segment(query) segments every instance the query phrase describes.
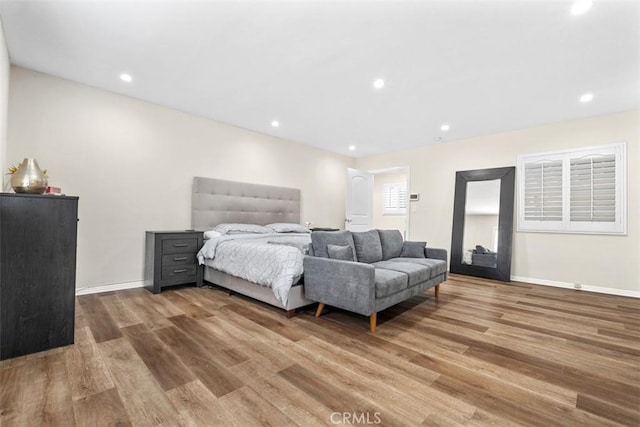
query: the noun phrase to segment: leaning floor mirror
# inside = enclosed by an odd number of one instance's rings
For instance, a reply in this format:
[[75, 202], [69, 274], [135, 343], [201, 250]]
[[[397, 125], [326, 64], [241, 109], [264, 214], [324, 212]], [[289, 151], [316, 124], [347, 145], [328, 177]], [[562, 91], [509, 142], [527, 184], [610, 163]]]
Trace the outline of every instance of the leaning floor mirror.
[[456, 175], [450, 272], [506, 281], [510, 281], [512, 246], [514, 199], [515, 167], [459, 171]]

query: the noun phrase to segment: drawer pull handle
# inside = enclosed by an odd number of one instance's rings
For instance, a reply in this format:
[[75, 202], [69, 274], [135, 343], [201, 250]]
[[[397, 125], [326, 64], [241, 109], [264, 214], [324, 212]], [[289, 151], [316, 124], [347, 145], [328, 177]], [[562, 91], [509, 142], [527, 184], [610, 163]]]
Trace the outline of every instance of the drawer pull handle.
[[183, 273], [187, 271], [187, 269], [177, 269], [179, 270], [174, 270], [173, 273]]
[[187, 260], [187, 257], [176, 257], [175, 256], [174, 261], [183, 261]]
[[176, 243], [175, 242], [174, 247], [187, 247], [188, 245], [188, 243]]

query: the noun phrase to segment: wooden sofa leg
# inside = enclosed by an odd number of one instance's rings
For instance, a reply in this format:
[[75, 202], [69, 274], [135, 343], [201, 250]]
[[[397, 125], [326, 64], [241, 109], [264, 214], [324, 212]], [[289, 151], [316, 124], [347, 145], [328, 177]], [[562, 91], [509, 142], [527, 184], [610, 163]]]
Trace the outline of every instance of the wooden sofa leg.
[[377, 313], [372, 313], [370, 316], [370, 329], [371, 333], [375, 333], [376, 329], [377, 317]]
[[315, 314], [315, 317], [320, 317], [320, 315], [321, 315], [325, 305], [324, 303], [319, 303]]
[[287, 310], [286, 313], [286, 317], [290, 319], [290, 318], [294, 317], [296, 312], [295, 309], [291, 309], [293, 310]]
[[439, 289], [440, 285], [438, 285], [440, 284], [436, 285], [434, 291], [436, 299], [437, 297], [438, 299], [439, 293]]

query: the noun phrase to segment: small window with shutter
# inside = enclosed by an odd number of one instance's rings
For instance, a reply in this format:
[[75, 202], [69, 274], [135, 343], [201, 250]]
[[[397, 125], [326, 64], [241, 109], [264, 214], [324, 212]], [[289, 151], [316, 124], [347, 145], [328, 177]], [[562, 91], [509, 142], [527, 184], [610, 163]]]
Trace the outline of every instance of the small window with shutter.
[[407, 194], [406, 183], [388, 183], [383, 185], [383, 215], [399, 215], [406, 214], [407, 198]]
[[621, 143], [603, 146], [519, 156], [518, 161], [518, 231], [563, 232], [567, 233], [626, 234], [626, 201], [625, 144]]

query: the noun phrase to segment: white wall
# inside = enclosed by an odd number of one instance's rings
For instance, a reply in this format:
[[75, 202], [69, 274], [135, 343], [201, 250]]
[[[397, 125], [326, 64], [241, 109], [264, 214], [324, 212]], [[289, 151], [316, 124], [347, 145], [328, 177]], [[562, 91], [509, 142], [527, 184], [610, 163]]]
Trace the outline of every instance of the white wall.
[[8, 159], [14, 163], [26, 157], [36, 158], [42, 168], [48, 169], [50, 185], [62, 187], [63, 193], [80, 196], [77, 288], [143, 280], [144, 231], [190, 228], [190, 202], [192, 177], [199, 176], [298, 188], [302, 190], [302, 219], [326, 226], [343, 227], [347, 167], [354, 167], [353, 159], [292, 142], [282, 140], [89, 87], [13, 66], [10, 82], [8, 142]]
[[406, 173], [393, 172], [395, 173], [380, 173], [374, 175], [373, 213], [372, 220], [373, 228], [384, 229], [398, 229], [403, 235], [406, 227], [406, 219], [405, 215], [383, 215], [383, 190], [384, 184], [390, 184], [406, 182], [407, 178]]
[[0, 21], [0, 170], [2, 173], [2, 178], [0, 178], [0, 192], [3, 187], [3, 181], [5, 178], [5, 172], [7, 165], [6, 151], [7, 143], [7, 114], [9, 91], [9, 83], [10, 65], [8, 52], [1, 20]]
[[628, 179], [628, 234], [623, 236], [551, 234], [545, 233], [514, 233], [512, 277], [561, 282], [565, 284], [579, 283], [583, 285], [640, 292], [640, 109], [618, 113], [452, 142], [429, 145], [414, 149], [357, 160], [357, 168], [363, 170], [380, 169], [400, 165], [410, 165], [411, 193], [421, 193], [420, 202], [412, 202], [410, 233], [412, 240], [425, 240], [432, 246], [450, 249], [455, 176], [456, 171], [516, 165], [516, 155], [626, 141], [627, 145]]

